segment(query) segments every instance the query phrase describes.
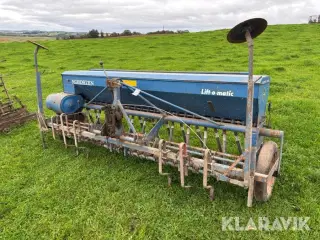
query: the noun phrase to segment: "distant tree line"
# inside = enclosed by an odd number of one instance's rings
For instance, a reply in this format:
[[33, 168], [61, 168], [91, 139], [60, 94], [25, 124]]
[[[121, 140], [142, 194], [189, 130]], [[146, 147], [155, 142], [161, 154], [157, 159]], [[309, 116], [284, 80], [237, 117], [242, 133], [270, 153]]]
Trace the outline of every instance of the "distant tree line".
[[156, 34], [176, 34], [189, 33], [189, 31], [187, 30], [178, 30], [175, 32], [176, 31], [166, 30], [157, 30], [159, 31], [152, 32], [148, 32], [147, 35]]
[[23, 34], [28, 34], [32, 35], [39, 34], [46, 34], [46, 32], [45, 31], [33, 30], [31, 31], [23, 31]]
[[315, 23], [320, 23], [320, 15], [312, 15], [314, 16], [310, 16], [309, 19], [308, 23], [310, 24]]
[[[89, 33], [84, 34], [70, 35], [65, 34], [63, 35], [57, 35], [56, 39], [58, 40], [63, 39], [63, 40], [74, 39], [96, 38], [104, 38], [113, 37], [130, 36], [145, 35], [136, 31], [126, 30], [125, 30], [121, 33], [114, 32], [110, 33], [104, 33], [101, 29], [100, 33], [97, 29], [93, 29], [88, 32]], [[148, 32], [146, 35], [157, 34], [176, 34], [189, 33], [189, 31], [187, 30], [177, 30], [176, 32], [168, 30], [157, 30], [159, 31], [152, 32]]]

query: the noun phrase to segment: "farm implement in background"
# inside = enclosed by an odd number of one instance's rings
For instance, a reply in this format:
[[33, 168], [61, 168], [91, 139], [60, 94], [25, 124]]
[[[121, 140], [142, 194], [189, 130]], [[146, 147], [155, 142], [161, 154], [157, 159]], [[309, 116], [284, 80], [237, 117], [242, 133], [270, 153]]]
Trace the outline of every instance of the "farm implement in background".
[[36, 118], [36, 115], [33, 113], [29, 113], [25, 105], [23, 105], [19, 98], [15, 96], [11, 97], [10, 96], [4, 82], [2, 75], [0, 75], [0, 132], [8, 132], [12, 126], [14, 126]]
[[[130, 155], [140, 157], [157, 162], [159, 174], [166, 176], [171, 184], [171, 177], [169, 173], [164, 172], [163, 166], [167, 164], [178, 168], [181, 186], [187, 189], [188, 171], [203, 173], [203, 187], [209, 191], [210, 200], [214, 198], [214, 187], [208, 183], [209, 177], [214, 177], [219, 181], [224, 181], [248, 189], [247, 206], [252, 206], [253, 196], [259, 201], [266, 201], [270, 198], [275, 180], [280, 172], [284, 132], [267, 128], [267, 103], [271, 77], [263, 75], [253, 75], [253, 39], [262, 33], [267, 27], [266, 19], [256, 18], [240, 23], [229, 32], [227, 38], [230, 43], [247, 42], [249, 53], [249, 73], [180, 72], [165, 72], [105, 70], [101, 61], [102, 69], [86, 71], [67, 71], [62, 74], [64, 92], [51, 94], [46, 99], [46, 107], [57, 114], [47, 119], [43, 116], [40, 75], [37, 74], [38, 98], [41, 131], [51, 130], [54, 139], [58, 135], [62, 136], [65, 147], [74, 147], [79, 155], [79, 142], [86, 141], [102, 146], [112, 151], [122, 152], [125, 156]], [[265, 137], [278, 139], [281, 148], [273, 141], [265, 141]]]

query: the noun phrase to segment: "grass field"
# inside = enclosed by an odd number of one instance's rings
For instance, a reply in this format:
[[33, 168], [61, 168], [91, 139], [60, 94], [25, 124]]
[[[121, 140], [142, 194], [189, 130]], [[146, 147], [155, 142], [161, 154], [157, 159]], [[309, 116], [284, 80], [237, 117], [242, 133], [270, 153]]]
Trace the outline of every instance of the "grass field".
[[[48, 134], [49, 149], [42, 150], [37, 126], [35, 122], [13, 129], [10, 134], [0, 134], [0, 239], [189, 239], [320, 239], [320, 233], [320, 160], [320, 88], [319, 84], [320, 62], [320, 25], [282, 25], [270, 27], [255, 41], [255, 74], [268, 74], [272, 76], [270, 99], [273, 104], [273, 128], [285, 131], [285, 143], [281, 177], [277, 182], [271, 200], [265, 204], [255, 203], [253, 208], [246, 208], [247, 192], [241, 188], [212, 180], [216, 193], [216, 200], [210, 203], [207, 193], [202, 187], [202, 176], [194, 174], [187, 178], [194, 187], [188, 190], [179, 187], [177, 169], [167, 168], [175, 177], [171, 188], [167, 187], [165, 178], [157, 174], [157, 164], [132, 157], [124, 158], [121, 154], [111, 153], [100, 147], [92, 146], [89, 159], [82, 155], [75, 157], [73, 149], [65, 149], [61, 141], [56, 141]], [[100, 59], [104, 60], [106, 68], [149, 70], [247, 71], [247, 44], [231, 45], [226, 40], [226, 30], [166, 36], [148, 36], [136, 38], [126, 38], [43, 42], [51, 51], [40, 51], [39, 63], [42, 73], [44, 97], [51, 93], [62, 91], [61, 72], [68, 70], [98, 68]], [[20, 97], [34, 112], [36, 108], [35, 81], [33, 66], [33, 46], [28, 43], [0, 43], [0, 59], [7, 59], [0, 67], [0, 71], [4, 76], [10, 92]], [[222, 217], [233, 217], [240, 216], [245, 225], [251, 216], [255, 221], [259, 217], [310, 217], [309, 224], [311, 231], [265, 231], [225, 232], [221, 230]]]
[[34, 41], [40, 41], [49, 40], [53, 40], [56, 38], [52, 37], [33, 37], [17, 36], [0, 36], [0, 42], [25, 42], [29, 40]]

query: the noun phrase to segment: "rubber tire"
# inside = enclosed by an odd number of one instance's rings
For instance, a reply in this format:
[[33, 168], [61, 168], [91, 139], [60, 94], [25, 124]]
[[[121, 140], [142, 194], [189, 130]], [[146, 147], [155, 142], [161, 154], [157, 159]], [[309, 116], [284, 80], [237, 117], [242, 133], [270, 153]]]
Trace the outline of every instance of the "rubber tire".
[[[267, 141], [269, 142], [264, 143], [260, 151], [257, 162], [256, 167], [256, 172], [263, 174], [268, 174], [270, 169], [271, 168], [278, 157], [278, 148], [276, 143], [272, 141]], [[276, 177], [272, 177], [270, 181], [268, 182], [259, 182], [255, 181], [254, 192], [255, 199], [258, 201], [264, 202], [268, 201], [272, 194], [273, 186], [275, 182]]]

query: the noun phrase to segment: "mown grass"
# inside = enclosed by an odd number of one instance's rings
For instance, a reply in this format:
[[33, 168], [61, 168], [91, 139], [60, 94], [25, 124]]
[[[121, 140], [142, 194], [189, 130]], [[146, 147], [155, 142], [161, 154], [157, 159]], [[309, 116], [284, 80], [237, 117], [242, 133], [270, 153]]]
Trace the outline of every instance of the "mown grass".
[[[207, 192], [201, 188], [202, 176], [193, 174], [187, 179], [194, 187], [188, 190], [180, 188], [177, 169], [166, 168], [175, 175], [171, 189], [167, 187], [165, 178], [157, 174], [157, 164], [131, 157], [124, 158], [121, 154], [110, 153], [104, 148], [88, 145], [90, 152], [88, 160], [83, 154], [76, 158], [73, 149], [65, 149], [61, 141], [56, 141], [48, 134], [48, 149], [42, 150], [37, 127], [35, 122], [13, 129], [9, 134], [0, 135], [0, 238], [5, 239], [142, 239], [224, 239], [228, 238], [277, 239], [319, 239], [320, 156], [320, 90], [319, 83], [320, 55], [319, 35], [320, 25], [283, 25], [270, 27], [255, 41], [255, 74], [270, 74], [272, 78], [270, 98], [273, 104], [273, 128], [284, 130], [286, 138], [281, 177], [277, 182], [272, 199], [266, 204], [255, 203], [253, 208], [246, 208], [247, 192], [241, 188], [212, 180], [216, 193], [216, 201], [208, 201]], [[121, 69], [224, 71], [247, 71], [247, 49], [245, 44], [231, 45], [226, 40], [226, 30], [166, 36], [150, 36], [135, 38], [126, 38], [43, 42], [51, 51], [40, 51], [39, 63], [42, 74], [44, 96], [62, 90], [60, 73], [65, 70], [97, 68], [100, 60], [104, 60], [106, 68]], [[6, 62], [0, 64], [0, 71], [4, 76], [10, 92], [20, 97], [33, 112], [36, 108], [35, 81], [33, 66], [33, 47], [30, 43], [0, 43], [0, 59], [5, 58]], [[221, 232], [222, 217], [241, 216], [245, 224], [251, 216], [256, 220], [259, 216], [278, 217], [308, 216], [311, 231], [250, 232]]]

